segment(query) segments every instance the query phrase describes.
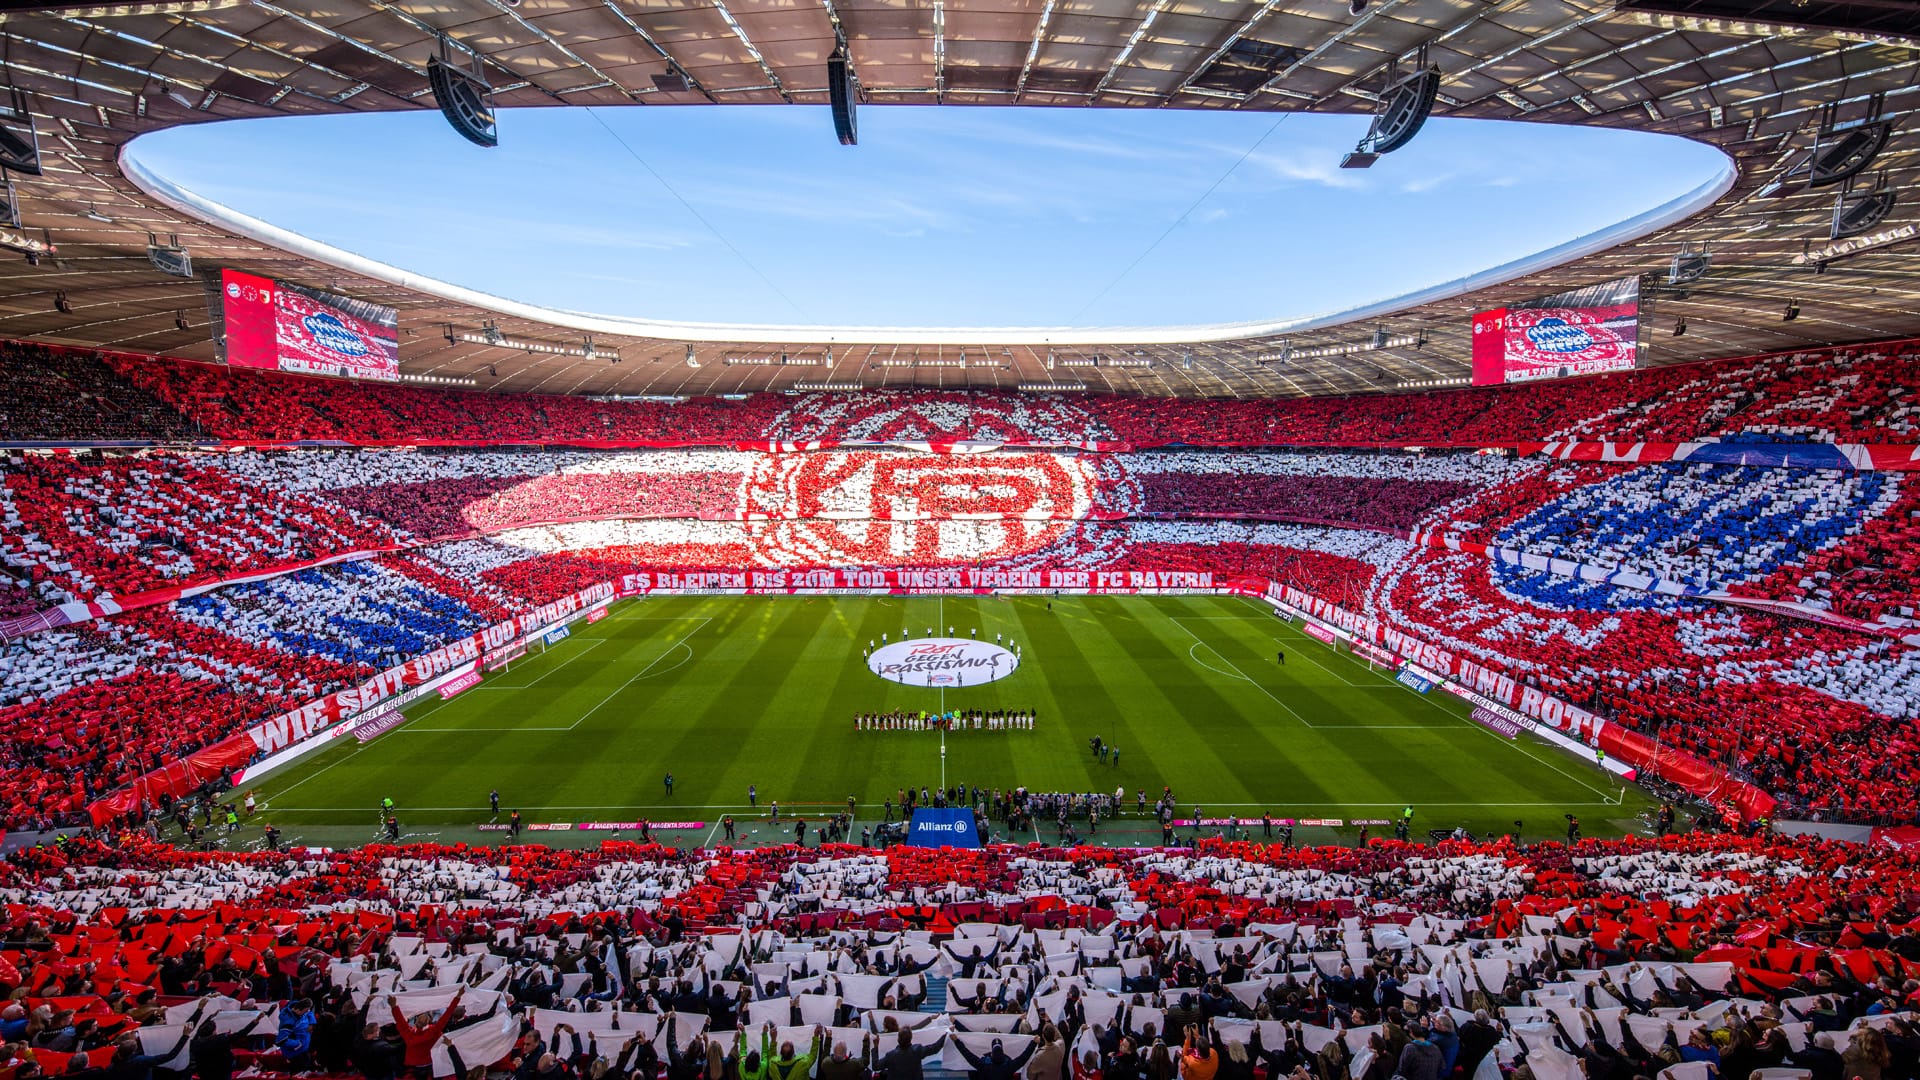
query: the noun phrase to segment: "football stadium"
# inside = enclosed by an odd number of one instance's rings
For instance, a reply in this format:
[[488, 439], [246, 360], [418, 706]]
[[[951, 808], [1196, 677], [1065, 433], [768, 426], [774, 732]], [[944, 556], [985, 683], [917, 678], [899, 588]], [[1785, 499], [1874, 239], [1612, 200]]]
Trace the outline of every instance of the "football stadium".
[[1920, 488], [1920, 197], [1920, 2], [1847, 0], [17, 0], [0, 12], [0, 1058], [1, 1080], [811, 1080], [1920, 1080]]

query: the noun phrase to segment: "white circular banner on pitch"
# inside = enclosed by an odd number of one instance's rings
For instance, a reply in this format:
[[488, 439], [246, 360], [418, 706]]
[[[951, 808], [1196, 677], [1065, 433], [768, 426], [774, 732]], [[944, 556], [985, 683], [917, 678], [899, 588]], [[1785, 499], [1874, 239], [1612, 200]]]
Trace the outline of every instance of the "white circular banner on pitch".
[[992, 682], [1012, 674], [1020, 662], [1014, 653], [998, 645], [971, 639], [928, 638], [889, 643], [869, 654], [868, 665], [877, 676], [906, 685], [939, 688], [973, 686]]

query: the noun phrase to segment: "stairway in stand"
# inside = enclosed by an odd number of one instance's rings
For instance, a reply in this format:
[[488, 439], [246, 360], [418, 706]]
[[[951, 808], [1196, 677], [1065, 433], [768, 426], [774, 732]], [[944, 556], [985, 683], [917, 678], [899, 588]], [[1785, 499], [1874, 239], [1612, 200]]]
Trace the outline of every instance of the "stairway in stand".
[[[928, 975], [926, 979], [926, 994], [919, 1011], [923, 1013], [942, 1014], [946, 1011], [948, 992], [948, 978]], [[924, 1067], [925, 1080], [966, 1080], [970, 1075], [970, 1071], [945, 1069], [939, 1064], [943, 1055], [936, 1055], [926, 1060]]]

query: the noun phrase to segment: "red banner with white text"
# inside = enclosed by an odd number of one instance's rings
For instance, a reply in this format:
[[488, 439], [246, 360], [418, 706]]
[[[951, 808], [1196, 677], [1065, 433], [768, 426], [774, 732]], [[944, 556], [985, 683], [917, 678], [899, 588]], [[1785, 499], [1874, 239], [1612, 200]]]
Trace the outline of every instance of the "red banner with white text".
[[1419, 640], [1370, 616], [1357, 614], [1295, 587], [1274, 584], [1265, 595], [1350, 634], [1358, 641], [1379, 645], [1410, 663], [1454, 679], [1460, 686], [1606, 752], [1609, 756], [1672, 782], [1692, 794], [1732, 810], [1744, 821], [1770, 815], [1777, 801], [1768, 793], [1684, 752], [1668, 748], [1643, 735], [1552, 696], [1494, 667], [1434, 644]]
[[485, 654], [608, 600], [615, 594], [613, 584], [603, 582], [542, 606], [384, 671], [357, 686], [330, 693], [295, 710], [271, 718], [139, 778], [129, 786], [89, 805], [89, 815], [97, 825], [139, 809], [143, 800], [152, 803], [162, 793], [180, 796], [219, 775], [223, 769], [240, 767], [258, 757], [276, 754], [346, 719], [355, 717], [404, 689], [426, 683], [463, 665], [477, 662]]

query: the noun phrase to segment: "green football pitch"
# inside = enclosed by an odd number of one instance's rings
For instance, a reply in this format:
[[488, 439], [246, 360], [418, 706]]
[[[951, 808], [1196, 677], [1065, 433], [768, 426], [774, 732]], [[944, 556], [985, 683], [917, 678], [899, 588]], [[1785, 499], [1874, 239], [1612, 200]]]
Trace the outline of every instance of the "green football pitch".
[[[1183, 817], [1197, 803], [1211, 816], [1384, 820], [1413, 805], [1416, 835], [1461, 825], [1478, 836], [1521, 828], [1523, 839], [1564, 835], [1564, 814], [1578, 814], [1586, 836], [1641, 832], [1650, 801], [1640, 790], [1530, 736], [1509, 741], [1469, 721], [1464, 703], [1440, 690], [1422, 696], [1356, 657], [1306, 636], [1255, 601], [1231, 597], [1007, 597], [819, 598], [670, 597], [618, 602], [606, 616], [446, 702], [432, 695], [405, 708], [408, 723], [363, 745], [351, 737], [254, 784], [262, 808], [227, 845], [258, 847], [261, 824], [274, 823], [288, 842], [342, 847], [376, 839], [376, 806], [392, 797], [406, 840], [498, 842], [503, 835], [479, 828], [519, 810], [525, 823], [705, 821], [707, 828], [658, 834], [681, 847], [717, 841], [720, 816], [734, 814], [742, 843], [777, 843], [792, 834], [766, 821], [769, 803], [814, 820], [856, 798], [861, 825], [880, 821], [882, 803], [903, 787], [954, 785], [1047, 792], [1127, 792], [1127, 813], [1082, 840], [1117, 844], [1159, 842], [1158, 826], [1132, 812], [1137, 791], [1174, 790]], [[941, 690], [899, 685], [872, 674], [863, 656], [868, 642], [946, 629], [1020, 643], [1021, 663], [1011, 676], [983, 685]], [[936, 732], [855, 731], [858, 712], [944, 709], [1033, 709], [1033, 730]], [[530, 831], [522, 839], [556, 845], [597, 843], [610, 832]], [[1297, 843], [1354, 842], [1358, 827], [1301, 826]], [[1097, 736], [1119, 750], [1118, 763], [1096, 761], [1088, 741]], [[490, 788], [503, 798], [497, 818], [487, 807]], [[1040, 839], [1055, 840], [1053, 824], [1042, 821]]]

